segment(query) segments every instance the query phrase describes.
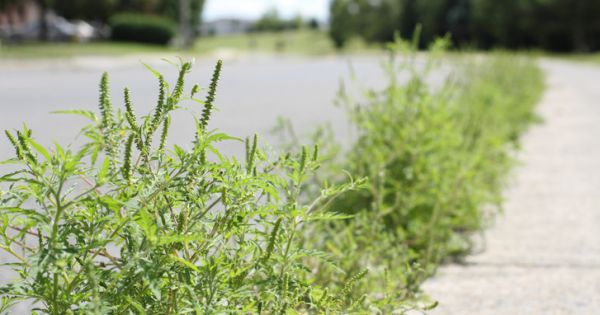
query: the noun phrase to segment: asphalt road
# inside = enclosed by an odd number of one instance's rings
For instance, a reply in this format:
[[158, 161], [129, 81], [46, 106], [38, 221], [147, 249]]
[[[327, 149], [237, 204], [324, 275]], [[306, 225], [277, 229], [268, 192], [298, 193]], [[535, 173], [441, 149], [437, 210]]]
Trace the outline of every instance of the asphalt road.
[[[382, 86], [383, 73], [379, 68], [380, 57], [327, 58], [271, 57], [251, 56], [226, 59], [218, 91], [216, 104], [217, 110], [208, 126], [239, 137], [245, 137], [257, 133], [269, 140], [269, 131], [275, 126], [278, 117], [293, 119], [295, 128], [300, 132], [312, 130], [316, 125], [330, 122], [342, 139], [348, 130], [344, 110], [333, 105], [342, 78], [349, 82], [351, 64], [358, 81], [367, 86]], [[122, 93], [124, 87], [130, 87], [136, 112], [140, 114], [151, 113], [157, 97], [157, 85], [155, 77], [135, 58], [108, 59], [94, 58], [85, 58], [66, 63], [61, 61], [29, 64], [0, 64], [0, 129], [20, 128], [22, 123], [26, 123], [40, 143], [50, 143], [55, 140], [61, 143], [70, 143], [75, 135], [76, 128], [86, 122], [82, 118], [48, 114], [49, 112], [64, 109], [97, 109], [98, 83], [103, 71], [109, 71], [114, 107], [123, 106]], [[175, 117], [171, 139], [180, 144], [185, 144], [194, 134], [193, 120], [186, 111]], [[198, 84], [202, 87], [208, 86], [215, 60], [207, 58], [197, 61], [188, 81], [188, 85]], [[177, 73], [176, 68], [154, 57], [141, 57], [142, 61], [150, 64], [174, 82]], [[11, 157], [13, 153], [8, 147], [8, 143], [3, 136], [0, 142], [0, 159]], [[187, 104], [196, 114], [201, 111], [200, 105]]]

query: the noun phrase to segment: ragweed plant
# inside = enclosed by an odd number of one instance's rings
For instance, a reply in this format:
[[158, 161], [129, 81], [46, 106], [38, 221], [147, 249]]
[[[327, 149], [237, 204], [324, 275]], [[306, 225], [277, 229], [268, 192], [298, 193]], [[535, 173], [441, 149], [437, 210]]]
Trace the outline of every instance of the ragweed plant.
[[[109, 77], [104, 73], [100, 85], [99, 113], [88, 111], [65, 111], [86, 117], [91, 122], [81, 132], [87, 140], [80, 149], [70, 150], [58, 144], [48, 149], [35, 141], [33, 132], [27, 128], [5, 132], [15, 150], [16, 157], [2, 163], [14, 165], [15, 171], [0, 176], [0, 248], [14, 258], [1, 269], [12, 269], [16, 274], [15, 281], [0, 288], [3, 311], [17, 302], [34, 303], [40, 314], [255, 314], [338, 313], [354, 309], [362, 295], [355, 295], [353, 289], [367, 273], [365, 269], [353, 275], [341, 287], [315, 284], [315, 271], [305, 262], [317, 258], [334, 265], [327, 253], [301, 246], [300, 235], [319, 221], [340, 219], [340, 215], [324, 210], [336, 196], [364, 185], [362, 180], [351, 180], [340, 186], [321, 186], [319, 195], [310, 200], [305, 192], [305, 185], [319, 165], [319, 147], [306, 147], [271, 158], [261, 150], [257, 136], [245, 139], [246, 157], [226, 156], [214, 146], [221, 141], [244, 141], [210, 129], [209, 124], [223, 64], [218, 62], [204, 100], [196, 98], [200, 91], [197, 85], [186, 95], [185, 79], [193, 63], [181, 63], [177, 80], [171, 87], [160, 73], [150, 69], [158, 81], [157, 105], [149, 115], [138, 117], [128, 88], [123, 91], [123, 110], [116, 110], [109, 93]], [[203, 107], [195, 122], [195, 139], [185, 148], [178, 145], [168, 148], [167, 140], [173, 112], [180, 109], [183, 101], [198, 103]]]
[[[449, 40], [441, 38], [434, 43], [427, 55], [418, 54], [418, 33], [412, 42], [398, 40], [390, 45], [390, 54], [384, 66], [388, 84], [382, 89], [369, 89], [359, 98], [352, 97], [353, 91], [340, 91], [339, 103], [346, 108], [356, 136], [355, 140], [342, 156], [332, 157], [324, 163], [317, 178], [334, 181], [337, 176], [330, 171], [344, 169], [355, 176], [368, 178], [366, 188], [343, 195], [332, 203], [332, 207], [352, 216], [349, 220], [329, 222], [314, 226], [305, 236], [306, 246], [327, 249], [340, 264], [343, 274], [317, 260], [313, 263], [320, 272], [317, 276], [318, 282], [343, 287], [350, 276], [368, 267], [369, 276], [352, 288], [354, 294], [367, 293], [362, 303], [375, 312], [387, 313], [434, 307], [435, 303], [422, 303], [421, 283], [430, 276], [444, 259], [466, 253], [471, 249], [471, 237], [483, 227], [490, 205], [499, 205], [506, 176], [513, 164], [512, 152], [520, 136], [534, 118], [534, 108], [542, 89], [542, 75], [537, 66], [524, 56], [492, 55], [475, 61], [450, 63], [442, 57]], [[446, 76], [440, 85], [431, 85], [431, 75]], [[439, 68], [451, 69], [447, 75]]]

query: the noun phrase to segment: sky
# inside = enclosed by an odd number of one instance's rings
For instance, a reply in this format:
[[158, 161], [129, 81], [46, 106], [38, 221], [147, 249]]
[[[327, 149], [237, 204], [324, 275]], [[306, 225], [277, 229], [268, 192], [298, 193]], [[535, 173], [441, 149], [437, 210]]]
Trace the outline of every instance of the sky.
[[314, 17], [320, 20], [325, 20], [328, 15], [329, 0], [206, 0], [204, 11], [204, 18], [208, 21], [220, 18], [229, 17], [233, 17], [251, 19], [257, 19], [266, 11], [273, 8], [277, 9], [281, 16], [288, 18], [293, 17], [299, 14], [305, 17]]

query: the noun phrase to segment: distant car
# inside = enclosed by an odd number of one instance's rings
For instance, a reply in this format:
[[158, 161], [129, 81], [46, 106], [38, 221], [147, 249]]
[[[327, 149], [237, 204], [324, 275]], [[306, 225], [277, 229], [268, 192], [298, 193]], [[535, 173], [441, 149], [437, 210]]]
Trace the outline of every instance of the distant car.
[[[97, 29], [85, 21], [79, 21], [71, 22], [62, 17], [54, 15], [49, 15], [47, 19], [48, 35], [48, 40], [53, 41], [88, 41], [97, 38], [99, 35]], [[35, 21], [27, 25], [13, 34], [13, 38], [17, 40], [34, 40], [40, 38], [41, 26], [41, 21]]]
[[99, 37], [99, 32], [95, 27], [88, 23], [80, 20], [81, 21], [77, 21], [73, 22], [73, 23], [75, 27], [75, 38], [79, 41], [87, 41]]

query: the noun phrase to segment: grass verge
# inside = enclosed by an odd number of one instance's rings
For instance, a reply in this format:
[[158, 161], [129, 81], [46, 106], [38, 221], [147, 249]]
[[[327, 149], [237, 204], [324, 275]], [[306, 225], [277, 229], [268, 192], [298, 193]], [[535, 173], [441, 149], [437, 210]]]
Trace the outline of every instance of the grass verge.
[[27, 43], [16, 45], [6, 45], [0, 46], [0, 58], [5, 59], [45, 59], [68, 58], [87, 56], [120, 56], [143, 53], [154, 53], [177, 52], [177, 50], [161, 46], [131, 43], [95, 42], [93, 43]]
[[[55, 58], [68, 58], [84, 56], [122, 56], [134, 54], [170, 53], [184, 55], [210, 54], [221, 51], [225, 51], [245, 53], [262, 53], [277, 54], [281, 53], [305, 55], [318, 55], [333, 54], [338, 52], [334, 47], [326, 33], [318, 31], [300, 30], [302, 31], [268, 32], [212, 37], [204, 37], [197, 40], [191, 50], [181, 50], [176, 48], [145, 44], [109, 42], [75, 43], [28, 43], [16, 45], [6, 45], [0, 46], [0, 58], [7, 59], [32, 59]], [[381, 51], [375, 46], [370, 46], [359, 40], [353, 40], [343, 52]]]

